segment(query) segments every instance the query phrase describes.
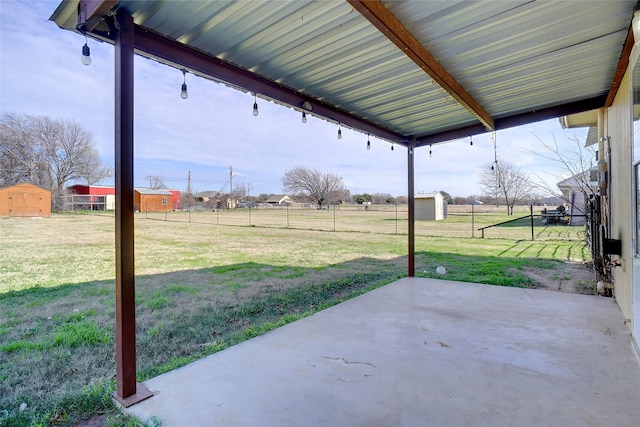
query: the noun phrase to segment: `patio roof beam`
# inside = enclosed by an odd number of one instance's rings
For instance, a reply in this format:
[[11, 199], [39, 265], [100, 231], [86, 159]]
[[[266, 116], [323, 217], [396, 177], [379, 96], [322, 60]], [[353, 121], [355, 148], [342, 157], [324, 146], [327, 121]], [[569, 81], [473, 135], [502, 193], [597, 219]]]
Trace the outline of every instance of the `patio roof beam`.
[[404, 53], [474, 116], [480, 121], [487, 131], [494, 130], [494, 120], [491, 116], [448, 72], [438, 61], [393, 14], [388, 10], [380, 0], [346, 0], [361, 14]]
[[[604, 107], [607, 97], [607, 93], [590, 98], [572, 102], [552, 107], [520, 113], [511, 116], [495, 119], [495, 130], [501, 130], [540, 121], [551, 119]], [[417, 146], [420, 147], [448, 141], [486, 132], [486, 130], [480, 123], [468, 126], [458, 128], [423, 136], [417, 138]]]
[[101, 19], [114, 7], [118, 0], [80, 0], [78, 8], [78, 25], [96, 19]]
[[[361, 117], [352, 114], [338, 107], [314, 98], [307, 94], [295, 90], [284, 85], [255, 74], [206, 53], [190, 47], [136, 25], [135, 32], [136, 53], [159, 61], [178, 68], [184, 68], [204, 77], [209, 77], [215, 80], [250, 91], [265, 97], [291, 106], [301, 111], [305, 111], [309, 114], [319, 116], [329, 120], [404, 146], [408, 145], [408, 140], [406, 136]], [[307, 107], [302, 106], [306, 103]]]

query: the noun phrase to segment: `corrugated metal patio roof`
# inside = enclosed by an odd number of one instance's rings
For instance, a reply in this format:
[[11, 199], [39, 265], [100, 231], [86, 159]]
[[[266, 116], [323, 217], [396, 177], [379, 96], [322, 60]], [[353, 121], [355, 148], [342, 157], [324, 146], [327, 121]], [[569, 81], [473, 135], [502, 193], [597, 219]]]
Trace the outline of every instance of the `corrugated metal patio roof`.
[[[110, 41], [118, 25], [110, 11], [125, 11], [135, 19], [137, 53], [171, 64], [293, 107], [395, 142], [408, 142], [415, 138], [417, 146], [601, 107], [616, 84], [616, 68], [627, 41], [635, 0], [607, 1], [385, 1], [181, 1], [165, 2], [146, 0], [88, 1], [63, 1], [51, 18], [64, 28], [88, 32], [90, 36]], [[425, 69], [436, 67], [435, 77]], [[444, 78], [436, 68], [444, 68]]]

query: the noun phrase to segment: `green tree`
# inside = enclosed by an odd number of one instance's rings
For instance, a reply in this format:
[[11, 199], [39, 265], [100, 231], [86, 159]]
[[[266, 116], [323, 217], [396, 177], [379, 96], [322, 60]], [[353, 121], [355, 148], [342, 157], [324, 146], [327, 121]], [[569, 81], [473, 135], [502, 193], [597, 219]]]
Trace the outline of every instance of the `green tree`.
[[444, 200], [448, 203], [446, 204], [453, 204], [454, 202], [452, 196], [447, 192], [443, 190], [438, 191], [444, 196]]

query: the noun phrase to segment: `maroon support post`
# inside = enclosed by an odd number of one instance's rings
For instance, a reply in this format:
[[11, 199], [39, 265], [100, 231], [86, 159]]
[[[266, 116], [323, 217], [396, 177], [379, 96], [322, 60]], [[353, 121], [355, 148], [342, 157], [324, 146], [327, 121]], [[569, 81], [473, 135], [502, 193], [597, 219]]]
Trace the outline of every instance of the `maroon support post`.
[[408, 145], [408, 277], [414, 277], [415, 273], [415, 213], [414, 166], [414, 161], [415, 139]]
[[116, 364], [117, 390], [113, 397], [124, 406], [129, 406], [152, 395], [145, 387], [136, 383], [136, 345], [134, 243], [133, 144], [134, 106], [134, 26], [132, 17], [125, 14], [118, 14], [117, 18], [120, 29], [115, 40], [115, 174], [116, 196], [115, 226], [116, 260]]

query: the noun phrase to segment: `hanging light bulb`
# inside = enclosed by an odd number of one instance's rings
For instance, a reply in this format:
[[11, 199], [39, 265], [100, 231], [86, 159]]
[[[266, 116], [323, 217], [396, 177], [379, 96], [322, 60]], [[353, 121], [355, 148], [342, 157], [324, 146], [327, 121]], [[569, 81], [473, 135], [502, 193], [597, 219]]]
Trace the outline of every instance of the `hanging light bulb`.
[[433, 146], [429, 145], [429, 156], [431, 159], [432, 155], [432, 147]]
[[337, 139], [342, 139], [342, 134], [340, 125], [339, 123], [339, 127], [337, 133]]
[[186, 72], [188, 72], [184, 69], [180, 70], [183, 72], [183, 83], [181, 87], [181, 93], [180, 95], [182, 99], [187, 99], [188, 97], [187, 87], [186, 82]]
[[371, 145], [369, 137], [369, 133], [368, 135], [367, 144], [367, 150], [370, 150], [371, 149]]
[[82, 48], [82, 52], [81, 61], [85, 66], [89, 66], [91, 64], [90, 49], [87, 43], [89, 41], [88, 40], [85, 33], [85, 44]]
[[391, 151], [394, 151], [394, 145], [395, 144], [391, 143]]
[[258, 106], [256, 96], [254, 93], [253, 115], [256, 116], [260, 115], [259, 114]]
[[473, 146], [473, 143], [472, 136], [470, 136], [470, 146]]
[[306, 114], [303, 110], [302, 115], [302, 123], [307, 123], [307, 119]]

